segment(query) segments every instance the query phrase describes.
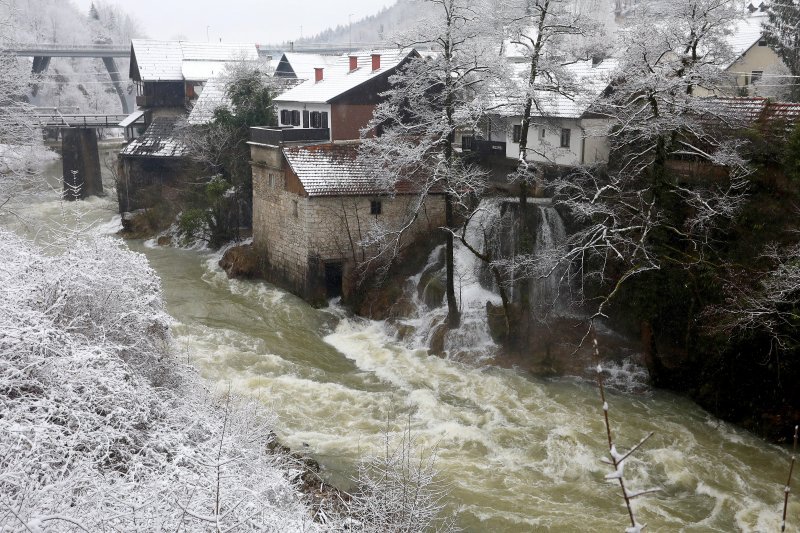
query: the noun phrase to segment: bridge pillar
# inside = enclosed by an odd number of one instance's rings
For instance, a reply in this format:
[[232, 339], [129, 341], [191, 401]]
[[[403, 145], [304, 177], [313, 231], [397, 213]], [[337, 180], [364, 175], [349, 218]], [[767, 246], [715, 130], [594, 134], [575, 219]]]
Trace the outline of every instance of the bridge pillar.
[[103, 57], [102, 60], [109, 74], [116, 92], [120, 100], [125, 114], [130, 114], [131, 111], [128, 99], [126, 97], [122, 79], [113, 57]]
[[35, 75], [41, 74], [47, 70], [51, 61], [51, 57], [41, 56], [35, 56], [33, 60], [33, 64], [32, 73]]
[[97, 136], [95, 130], [88, 128], [63, 128], [62, 133], [63, 187], [64, 197], [69, 200], [85, 199], [90, 196], [102, 195], [103, 191]]

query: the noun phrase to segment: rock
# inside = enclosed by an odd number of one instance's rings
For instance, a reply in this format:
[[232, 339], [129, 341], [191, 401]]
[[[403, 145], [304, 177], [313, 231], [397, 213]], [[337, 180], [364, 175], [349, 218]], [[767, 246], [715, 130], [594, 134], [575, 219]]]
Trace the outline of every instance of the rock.
[[157, 242], [158, 246], [162, 246], [166, 247], [171, 246], [172, 242], [172, 237], [168, 235], [165, 235], [158, 237]]
[[446, 323], [444, 322], [435, 327], [431, 336], [429, 344], [429, 354], [441, 356], [445, 355], [445, 347], [444, 349], [445, 340], [448, 329]]
[[232, 247], [227, 250], [218, 264], [225, 270], [229, 278], [254, 278], [262, 276], [261, 262], [257, 253], [251, 244]]
[[438, 307], [443, 303], [446, 290], [444, 282], [439, 276], [433, 276], [429, 278], [422, 291], [421, 297], [424, 303], [430, 310]]
[[124, 232], [137, 233], [149, 229], [149, 222], [147, 218], [147, 211], [144, 209], [140, 209], [135, 211], [122, 213], [121, 222]]
[[500, 343], [504, 341], [508, 336], [508, 326], [503, 308], [495, 305], [490, 302], [486, 303], [487, 322], [490, 333], [494, 341]]

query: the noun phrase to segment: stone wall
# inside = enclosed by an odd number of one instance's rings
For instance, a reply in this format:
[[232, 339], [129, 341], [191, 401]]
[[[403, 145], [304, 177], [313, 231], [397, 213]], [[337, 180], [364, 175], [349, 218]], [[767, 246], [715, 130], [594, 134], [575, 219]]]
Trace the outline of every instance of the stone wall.
[[[279, 148], [251, 145], [253, 165], [253, 238], [255, 251], [267, 259], [267, 276], [269, 280], [312, 302], [321, 303], [325, 300], [324, 264], [332, 262], [341, 263], [344, 275], [343, 288], [345, 299], [355, 290], [356, 265], [371, 254], [369, 250], [362, 250], [359, 243], [377, 223], [386, 227], [397, 227], [406, 219], [415, 196], [381, 197], [356, 196], [342, 197], [310, 197], [285, 190], [296, 178], [285, 164]], [[429, 197], [423, 209], [406, 233], [404, 244], [443, 225], [445, 216], [444, 196]], [[380, 201], [381, 213], [377, 215], [370, 214], [373, 201]]]

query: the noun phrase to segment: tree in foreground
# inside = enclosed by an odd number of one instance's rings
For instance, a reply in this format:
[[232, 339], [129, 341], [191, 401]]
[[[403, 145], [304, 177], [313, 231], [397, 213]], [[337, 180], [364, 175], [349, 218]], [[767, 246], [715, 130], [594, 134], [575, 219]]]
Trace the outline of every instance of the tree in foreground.
[[483, 189], [485, 175], [483, 171], [461, 159], [452, 147], [458, 128], [474, 130], [481, 117], [481, 110], [474, 104], [479, 100], [475, 94], [481, 90], [490, 65], [489, 48], [481, 39], [485, 35], [484, 16], [487, 3], [462, 0], [424, 0], [430, 8], [430, 17], [420, 24], [416, 32], [400, 37], [402, 47], [429, 46], [433, 52], [426, 57], [412, 59], [391, 79], [392, 87], [388, 92], [386, 101], [377, 106], [372, 120], [363, 133], [360, 157], [387, 189], [393, 191], [401, 184], [410, 184], [417, 195], [401, 225], [390, 227], [377, 227], [366, 240], [366, 244], [378, 250], [370, 262], [388, 264], [396, 258], [401, 248], [403, 236], [424, 209], [426, 199], [435, 194], [444, 194], [446, 218], [445, 238], [446, 298], [448, 308], [447, 327], [458, 328], [460, 317], [454, 282], [454, 236], [452, 230], [458, 226], [458, 209], [468, 207], [471, 195]]

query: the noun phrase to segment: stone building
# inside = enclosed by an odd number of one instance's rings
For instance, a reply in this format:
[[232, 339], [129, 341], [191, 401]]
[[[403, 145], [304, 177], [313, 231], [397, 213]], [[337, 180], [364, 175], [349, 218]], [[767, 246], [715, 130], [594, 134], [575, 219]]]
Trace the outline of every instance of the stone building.
[[298, 144], [275, 137], [285, 135], [292, 130], [253, 128], [250, 141], [253, 173], [253, 234], [255, 251], [266, 261], [267, 278], [311, 302], [321, 303], [328, 299], [340, 296], [346, 301], [356, 292], [360, 272], [375, 250], [361, 246], [361, 241], [376, 227], [397, 228], [407, 222], [412, 223], [400, 242], [405, 244], [444, 225], [444, 197], [440, 195], [429, 196], [416, 219], [410, 216], [419, 198], [409, 184], [389, 191], [374, 179], [357, 158], [358, 142], [309, 144]]

